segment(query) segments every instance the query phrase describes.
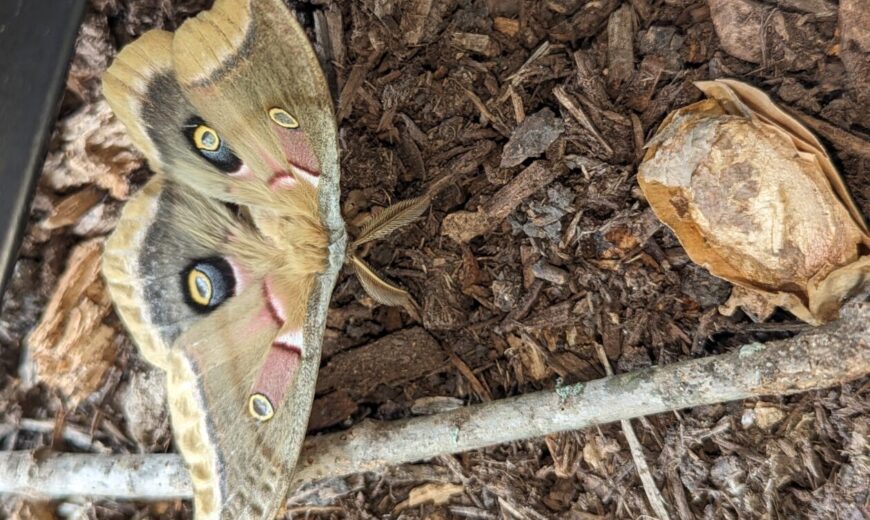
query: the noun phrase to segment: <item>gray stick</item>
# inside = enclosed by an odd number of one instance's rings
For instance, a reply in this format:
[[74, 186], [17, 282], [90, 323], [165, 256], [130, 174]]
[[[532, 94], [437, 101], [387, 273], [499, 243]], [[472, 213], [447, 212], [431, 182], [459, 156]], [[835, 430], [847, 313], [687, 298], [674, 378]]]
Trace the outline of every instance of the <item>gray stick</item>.
[[[767, 395], [785, 395], [842, 384], [870, 373], [870, 304], [858, 300], [842, 310], [841, 320], [788, 340], [748, 344], [730, 353], [664, 366], [467, 407], [441, 414], [389, 422], [364, 422], [345, 432], [309, 438], [303, 449], [293, 487], [323, 479], [355, 473], [513, 441], [684, 408]], [[111, 497], [117, 499], [159, 500], [191, 496], [190, 480], [178, 455], [117, 455], [59, 454], [47, 457], [28, 452], [0, 452], [0, 493], [18, 493], [54, 499], [71, 496]]]

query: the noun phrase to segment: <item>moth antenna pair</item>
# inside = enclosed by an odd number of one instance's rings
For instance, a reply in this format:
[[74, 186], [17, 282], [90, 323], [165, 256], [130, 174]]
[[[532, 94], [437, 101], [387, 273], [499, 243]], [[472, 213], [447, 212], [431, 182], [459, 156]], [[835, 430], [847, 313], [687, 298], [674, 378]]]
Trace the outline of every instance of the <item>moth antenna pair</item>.
[[383, 238], [399, 228], [403, 227], [417, 219], [426, 211], [431, 201], [431, 197], [428, 193], [419, 197], [402, 201], [388, 207], [375, 216], [370, 217], [363, 223], [359, 235], [348, 247], [347, 262], [357, 275], [360, 282], [367, 294], [380, 304], [392, 306], [401, 306], [416, 320], [420, 321], [420, 307], [407, 291], [385, 281], [365, 262], [356, 253], [360, 246], [369, 242]]

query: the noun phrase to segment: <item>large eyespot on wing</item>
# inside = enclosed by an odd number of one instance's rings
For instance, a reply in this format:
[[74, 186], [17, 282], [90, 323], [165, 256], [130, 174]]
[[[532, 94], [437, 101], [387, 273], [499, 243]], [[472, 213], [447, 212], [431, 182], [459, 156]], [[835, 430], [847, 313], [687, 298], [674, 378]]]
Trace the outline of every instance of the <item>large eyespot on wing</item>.
[[220, 171], [229, 174], [239, 174], [242, 167], [242, 162], [225, 141], [221, 138], [216, 130], [206, 124], [202, 118], [195, 116], [187, 120], [182, 130], [193, 151]]
[[[171, 55], [173, 37], [171, 33], [155, 30], [147, 33], [121, 51], [103, 77], [103, 87], [106, 98], [116, 116], [125, 126], [134, 144], [147, 158], [152, 169], [164, 173], [174, 181], [188, 186], [201, 193], [229, 202], [238, 202], [232, 198], [233, 187], [244, 175], [244, 164], [226, 142], [216, 127], [206, 123], [184, 96], [175, 76]], [[200, 146], [196, 146], [196, 136], [200, 138]]]
[[212, 312], [229, 298], [235, 294], [236, 278], [233, 268], [224, 257], [212, 257], [211, 258], [195, 259], [180, 273], [180, 281], [185, 300], [194, 311], [203, 314]]
[[173, 41], [173, 59], [176, 72], [185, 95], [205, 120], [214, 125], [233, 146], [236, 153], [252, 172], [254, 177], [271, 188], [293, 186], [290, 177], [319, 187], [325, 180], [333, 190], [338, 178], [338, 158], [337, 131], [330, 92], [319, 62], [305, 34], [293, 16], [280, 0], [217, 0], [212, 9], [186, 21], [178, 30]]

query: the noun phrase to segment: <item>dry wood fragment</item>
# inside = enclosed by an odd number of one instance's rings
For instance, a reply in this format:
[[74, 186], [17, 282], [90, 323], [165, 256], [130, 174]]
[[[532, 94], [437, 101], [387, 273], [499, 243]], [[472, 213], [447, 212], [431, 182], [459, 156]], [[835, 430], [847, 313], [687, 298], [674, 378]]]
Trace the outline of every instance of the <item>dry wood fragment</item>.
[[570, 15], [580, 7], [585, 2], [582, 0], [546, 0], [545, 5], [550, 10], [563, 15]]
[[393, 333], [361, 347], [334, 355], [322, 370], [317, 383], [317, 394], [340, 388], [352, 389], [353, 394], [363, 396], [379, 384], [396, 384], [415, 379], [444, 368], [446, 357], [434, 338], [419, 326]]
[[410, 508], [416, 507], [423, 504], [430, 503], [436, 505], [440, 505], [446, 503], [454, 496], [464, 492], [464, 486], [458, 484], [448, 483], [428, 483], [416, 487], [411, 490], [407, 499], [396, 506], [393, 512], [398, 512]]
[[73, 250], [67, 267], [39, 323], [27, 340], [31, 358], [38, 380], [60, 391], [73, 406], [97, 390], [117, 355], [114, 329], [102, 322], [111, 312], [111, 303], [100, 275], [102, 239], [94, 239], [81, 244]]
[[311, 414], [309, 418], [308, 431], [318, 431], [339, 424], [350, 417], [358, 408], [357, 404], [343, 388], [316, 398], [312, 406]]
[[552, 373], [548, 365], [546, 356], [541, 346], [536, 343], [528, 334], [522, 333], [520, 335], [510, 334], [505, 337], [511, 349], [524, 370], [522, 371], [517, 371], [517, 380], [519, 384], [523, 384], [527, 381], [541, 381], [549, 377]]
[[457, 46], [468, 51], [488, 57], [496, 56], [500, 50], [496, 41], [489, 36], [484, 34], [458, 32], [453, 34], [452, 42]]
[[151, 447], [167, 444], [171, 437], [168, 410], [166, 403], [166, 373], [156, 368], [149, 368], [145, 370], [134, 372], [121, 388], [118, 395], [118, 406], [123, 413], [126, 421], [127, 432], [140, 446]]
[[371, 67], [372, 59], [365, 62], [357, 63], [353, 65], [346, 81], [341, 90], [338, 103], [338, 107], [337, 120], [340, 122], [351, 114], [353, 107], [353, 103], [358, 91], [361, 87], [367, 74]]
[[559, 103], [576, 119], [578, 123], [591, 133], [606, 151], [609, 155], [613, 155], [613, 150], [602, 136], [589, 117], [585, 114], [580, 106], [574, 102], [572, 98], [567, 93], [562, 86], [558, 86], [553, 89], [553, 93]]
[[847, 77], [853, 96], [860, 111], [856, 116], [856, 122], [866, 123], [870, 114], [870, 55], [870, 10], [870, 3], [866, 0], [842, 0], [839, 6], [839, 25], [841, 36], [841, 42], [839, 55], [846, 69]]
[[569, 279], [569, 274], [565, 270], [550, 264], [542, 259], [535, 263], [532, 267], [532, 272], [537, 279], [541, 279], [557, 285], [563, 285], [567, 283]]
[[[441, 454], [461, 452], [490, 445], [668, 411], [765, 395], [785, 395], [842, 384], [870, 374], [870, 304], [864, 295], [844, 308], [840, 320], [787, 340], [748, 344], [727, 354], [688, 361], [462, 408], [438, 415], [382, 423], [364, 422], [347, 431], [307, 439], [292, 487], [326, 478], [380, 469], [386, 466], [430, 458]], [[73, 454], [37, 457], [33, 452], [0, 452], [0, 493], [13, 493], [52, 498], [83, 496], [149, 500], [191, 497], [191, 484], [179, 455], [134, 455], [100, 456]]]
[[619, 0], [594, 0], [585, 3], [579, 10], [568, 19], [554, 26], [550, 31], [551, 37], [557, 41], [574, 41], [592, 36], [597, 33], [601, 25], [620, 4]]
[[89, 105], [58, 123], [57, 135], [60, 145], [47, 156], [43, 169], [42, 183], [58, 191], [65, 191], [77, 186], [94, 185], [107, 191], [115, 199], [125, 199], [129, 190], [126, 176], [143, 165], [143, 160], [135, 151], [121, 123], [115, 119], [105, 100]]
[[498, 191], [477, 212], [460, 211], [447, 215], [442, 225], [442, 234], [446, 235], [459, 243], [465, 243], [482, 234], [486, 233], [497, 225], [503, 220], [525, 199], [550, 183], [562, 174], [566, 168], [560, 164], [551, 164], [546, 161], [536, 161], [524, 170], [513, 180]]
[[410, 0], [402, 6], [402, 15], [400, 23], [400, 31], [403, 36], [405, 42], [410, 45], [417, 45], [422, 39], [426, 29], [426, 22], [432, 9], [433, 4], [433, 0]]
[[610, 15], [607, 28], [608, 40], [607, 52], [608, 60], [608, 83], [611, 89], [616, 89], [626, 81], [630, 79], [634, 72], [634, 14], [631, 5], [625, 4]]
[[65, 197], [56, 205], [46, 219], [40, 223], [41, 227], [48, 230], [56, 229], [73, 224], [79, 220], [85, 213], [95, 206], [102, 197], [102, 192], [92, 186], [87, 188], [80, 190]]
[[552, 47], [548, 40], [546, 41], [537, 48], [535, 50], [520, 67], [517, 71], [507, 77], [506, 80], [510, 82], [511, 85], [515, 87], [522, 83], [532, 65], [539, 59], [547, 55], [550, 51]]
[[824, 37], [816, 31], [814, 24], [806, 24], [806, 15], [791, 12], [754, 0], [708, 0], [710, 16], [723, 49], [729, 54], [742, 60], [766, 66], [775, 65], [777, 69], [800, 70], [814, 68], [824, 57], [822, 50], [826, 45]]
[[827, 139], [838, 149], [844, 152], [857, 155], [866, 158], [870, 158], [870, 142], [860, 136], [860, 134], [848, 132], [828, 122], [796, 110], [792, 112], [800, 121]]
[[493, 24], [494, 29], [510, 37], [515, 37], [519, 31], [520, 27], [519, 21], [514, 19], [502, 17], [495, 17]]
[[525, 118], [512, 132], [509, 140], [504, 147], [500, 167], [505, 168], [516, 166], [531, 157], [538, 157], [564, 132], [564, 125], [562, 119], [557, 117], [550, 108], [545, 108]]
[[452, 353], [450, 355], [450, 361], [467, 381], [475, 393], [483, 402], [492, 401], [492, 396], [488, 389], [476, 376], [469, 366], [460, 358], [456, 354]]

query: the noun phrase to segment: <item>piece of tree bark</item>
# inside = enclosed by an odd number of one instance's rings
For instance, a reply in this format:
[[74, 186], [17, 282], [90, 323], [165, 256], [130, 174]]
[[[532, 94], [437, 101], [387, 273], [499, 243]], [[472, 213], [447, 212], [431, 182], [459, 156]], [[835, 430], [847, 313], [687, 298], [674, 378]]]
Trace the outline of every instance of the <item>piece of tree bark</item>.
[[27, 339], [29, 353], [37, 380], [59, 390], [68, 401], [70, 406], [75, 406], [98, 389], [117, 354], [114, 329], [103, 322], [111, 312], [111, 303], [100, 275], [100, 263], [103, 239], [94, 239], [77, 245], [71, 254], [67, 267], [39, 322]]
[[610, 15], [607, 28], [608, 42], [608, 75], [607, 80], [610, 88], [616, 90], [633, 75], [634, 71], [634, 14], [631, 5], [623, 5]]
[[446, 216], [442, 225], [442, 233], [459, 243], [465, 243], [491, 230], [502, 221], [524, 200], [542, 188], [548, 185], [567, 170], [563, 164], [551, 164], [546, 161], [535, 161], [510, 182], [495, 193], [479, 210], [474, 212], [464, 211], [457, 211]]
[[[843, 308], [840, 320], [788, 340], [748, 344], [727, 354], [683, 362], [462, 408], [441, 414], [389, 422], [364, 422], [347, 431], [310, 438], [305, 443], [291, 490], [317, 480], [366, 471], [375, 471], [384, 467], [534, 437], [673, 410], [768, 395], [785, 395], [842, 384], [870, 373], [870, 304], [864, 296]], [[108, 456], [61, 454], [47, 457], [30, 452], [9, 452], [0, 454], [0, 493], [18, 493], [54, 499], [71, 496], [111, 497], [117, 499], [151, 500], [190, 497], [190, 482], [179, 455], [130, 455]]]

